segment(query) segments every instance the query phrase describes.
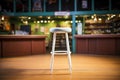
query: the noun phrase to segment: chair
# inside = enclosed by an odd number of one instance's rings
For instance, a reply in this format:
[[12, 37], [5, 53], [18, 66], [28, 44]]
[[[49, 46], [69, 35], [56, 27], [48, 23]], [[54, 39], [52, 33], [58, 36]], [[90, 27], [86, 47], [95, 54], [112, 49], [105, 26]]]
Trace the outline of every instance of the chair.
[[[71, 31], [71, 28], [65, 28], [55, 27], [57, 28], [52, 28], [51, 27], [50, 32], [53, 33], [53, 40], [52, 45], [51, 58], [50, 66], [51, 72], [52, 74], [53, 70], [54, 60], [54, 55], [59, 54], [61, 55], [66, 54], [68, 56], [68, 60], [69, 68], [70, 73], [72, 73], [72, 66], [71, 57], [71, 53], [69, 43], [68, 33], [72, 32]], [[55, 50], [56, 38], [58, 32], [60, 35], [60, 33], [64, 33], [66, 38], [66, 48], [67, 50], [62, 51], [64, 50]]]

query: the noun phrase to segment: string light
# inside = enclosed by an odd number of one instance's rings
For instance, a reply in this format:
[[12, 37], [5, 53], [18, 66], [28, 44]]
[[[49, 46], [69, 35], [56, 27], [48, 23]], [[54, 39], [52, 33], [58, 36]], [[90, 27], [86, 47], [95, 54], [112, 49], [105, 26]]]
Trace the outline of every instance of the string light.
[[52, 23], [54, 23], [54, 20], [52, 20]]
[[97, 21], [97, 18], [95, 16], [94, 21]]
[[100, 18], [97, 20], [101, 21], [103, 19]]
[[95, 16], [91, 16], [92, 20], [94, 17]]
[[43, 23], [43, 20], [39, 21], [42, 23]]
[[40, 21], [37, 21], [37, 23], [40, 23]]
[[50, 20], [48, 20], [48, 23], [50, 23]]
[[48, 18], [49, 19], [51, 19], [50, 15]]
[[23, 21], [24, 24], [28, 24], [28, 21]]
[[47, 23], [46, 19], [44, 22], [45, 23]]
[[28, 17], [28, 19], [31, 19], [31, 17]]
[[4, 20], [4, 16], [2, 16], [1, 20]]
[[33, 22], [36, 23], [36, 21]]

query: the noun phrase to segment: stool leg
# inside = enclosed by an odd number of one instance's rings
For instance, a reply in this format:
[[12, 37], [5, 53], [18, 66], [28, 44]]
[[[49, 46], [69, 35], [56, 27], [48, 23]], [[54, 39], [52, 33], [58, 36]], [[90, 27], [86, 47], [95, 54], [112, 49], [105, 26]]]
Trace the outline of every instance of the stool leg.
[[70, 53], [70, 49], [69, 42], [68, 33], [65, 33], [66, 38], [66, 42], [67, 52]]
[[72, 68], [71, 55], [69, 43], [68, 33], [65, 33], [66, 39], [66, 43], [67, 51], [68, 59], [69, 69], [72, 74]]
[[72, 67], [71, 56], [72, 55], [68, 54], [68, 60], [70, 73], [72, 73]]
[[50, 64], [51, 74], [53, 71], [54, 59], [54, 55], [55, 47], [56, 37], [56, 33], [53, 33], [53, 40], [52, 47], [51, 58], [51, 62]]
[[51, 62], [50, 66], [51, 72], [52, 74], [53, 70], [54, 60], [54, 54], [52, 54], [51, 57]]

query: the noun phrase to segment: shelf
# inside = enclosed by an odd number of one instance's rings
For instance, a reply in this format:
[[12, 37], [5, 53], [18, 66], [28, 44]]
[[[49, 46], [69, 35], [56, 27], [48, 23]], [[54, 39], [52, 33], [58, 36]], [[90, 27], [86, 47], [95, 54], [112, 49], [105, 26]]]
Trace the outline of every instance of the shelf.
[[108, 23], [85, 23], [85, 26], [84, 31], [85, 29], [85, 34], [108, 34], [112, 32], [112, 28], [110, 27]]
[[120, 33], [120, 17], [116, 17], [112, 19], [111, 20], [110, 26], [111, 25], [113, 29], [113, 33], [117, 34]]

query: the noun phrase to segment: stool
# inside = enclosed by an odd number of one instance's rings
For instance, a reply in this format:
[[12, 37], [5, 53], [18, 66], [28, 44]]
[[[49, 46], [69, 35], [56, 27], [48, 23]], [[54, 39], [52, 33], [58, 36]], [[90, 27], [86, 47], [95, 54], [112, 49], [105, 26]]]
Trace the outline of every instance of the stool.
[[[51, 73], [53, 72], [54, 58], [54, 55], [57, 54], [67, 54], [68, 55], [68, 59], [69, 69], [70, 73], [72, 73], [72, 68], [71, 57], [71, 53], [69, 43], [68, 33], [71, 32], [71, 28], [63, 28], [57, 27], [55, 28], [51, 28], [50, 31], [51, 32], [53, 33], [53, 41], [52, 46], [51, 57], [51, 61], [50, 65]], [[56, 50], [58, 51], [55, 50], [56, 38], [58, 32], [60, 35], [60, 33], [64, 33], [66, 38], [66, 46], [67, 50], [62, 51], [64, 50]]]

